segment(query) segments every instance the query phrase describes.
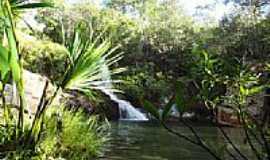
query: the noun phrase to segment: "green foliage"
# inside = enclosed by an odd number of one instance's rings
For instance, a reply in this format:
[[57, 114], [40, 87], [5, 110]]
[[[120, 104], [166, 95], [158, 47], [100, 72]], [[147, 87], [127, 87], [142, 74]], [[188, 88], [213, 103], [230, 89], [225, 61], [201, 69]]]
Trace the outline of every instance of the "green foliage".
[[170, 93], [171, 86], [168, 82], [165, 77], [162, 73], [156, 73], [150, 68], [152, 67], [144, 66], [146, 67], [136, 68], [132, 68], [127, 72], [131, 75], [130, 76], [124, 75], [123, 74], [119, 77], [125, 82], [124, 84], [119, 86], [120, 89], [124, 91], [127, 95], [127, 97], [131, 102], [135, 103], [135, 104], [139, 102], [141, 98], [148, 99], [154, 102], [158, 103], [162, 103], [167, 94]]
[[169, 114], [171, 110], [171, 109], [173, 106], [175, 102], [173, 98], [165, 105], [163, 112], [162, 113], [162, 120], [165, 121], [168, 116], [169, 118]]
[[10, 69], [8, 61], [8, 52], [6, 48], [2, 46], [0, 46], [0, 65], [1, 75], [1, 79], [4, 79], [6, 75]]
[[156, 107], [150, 102], [146, 100], [145, 100], [143, 104], [144, 108], [153, 116], [158, 120], [160, 120], [160, 115]]
[[[93, 90], [99, 90], [103, 91], [104, 89], [111, 90], [112, 86], [110, 85], [113, 81], [107, 77], [104, 80], [104, 76], [109, 76], [122, 72], [124, 68], [116, 68], [110, 71], [107, 68], [111, 66], [117, 62], [122, 58], [121, 54], [112, 55], [117, 48], [117, 47], [112, 48], [111, 43], [109, 39], [103, 39], [105, 40], [100, 39], [102, 35], [93, 40], [93, 33], [88, 40], [84, 40], [82, 37], [83, 30], [79, 30], [82, 28], [77, 28], [74, 34], [74, 38], [71, 41], [68, 47], [68, 52], [67, 52], [69, 60], [65, 75], [61, 84], [61, 88], [68, 90], [72, 90], [81, 92], [88, 96], [92, 95]], [[101, 40], [100, 44], [97, 43]], [[103, 75], [107, 73], [109, 75]]]
[[93, 116], [89, 116], [84, 113], [80, 110], [76, 112], [72, 111], [64, 110], [62, 107], [60, 110], [58, 109], [51, 112], [50, 116], [46, 117], [45, 124], [46, 128], [44, 134], [44, 139], [39, 146], [43, 155], [45, 159], [51, 157], [57, 158], [58, 157], [62, 157], [68, 159], [90, 159], [95, 157], [101, 154], [101, 150], [104, 144], [108, 139], [108, 134], [109, 124], [102, 122], [100, 122], [98, 117]]
[[[63, 125], [63, 130], [51, 133], [52, 129], [48, 129], [48, 132], [44, 131], [47, 110], [59, 93], [60, 89], [72, 91], [80, 91], [88, 95], [95, 89], [103, 84], [103, 74], [102, 67], [109, 67], [122, 58], [121, 55], [110, 56], [116, 48], [109, 50], [111, 47], [109, 39], [102, 41], [101, 37], [88, 40], [81, 34], [83, 27], [77, 29], [74, 33], [74, 39], [72, 39], [68, 49], [59, 46], [59, 45], [44, 41], [35, 44], [39, 45], [36, 50], [32, 50], [33, 54], [28, 55], [28, 48], [30, 44], [26, 44], [21, 48], [19, 48], [18, 35], [15, 28], [15, 16], [18, 16], [19, 11], [26, 9], [50, 6], [48, 3], [31, 3], [27, 1], [12, 1], [6, 0], [1, 3], [1, 23], [4, 19], [4, 40], [5, 46], [1, 46], [1, 61], [3, 62], [0, 69], [2, 78], [9, 70], [11, 75], [10, 80], [15, 82], [18, 91], [20, 103], [18, 111], [11, 112], [19, 115], [10, 121], [9, 120], [10, 114], [9, 109], [5, 103], [5, 96], [3, 90], [1, 90], [1, 97], [3, 108], [3, 112], [4, 124], [1, 123], [1, 134], [3, 134], [3, 138], [1, 141], [1, 152], [4, 152], [4, 156], [9, 159], [38, 159], [46, 157], [47, 153], [39, 151], [45, 149], [48, 144], [48, 152], [52, 151], [51, 147], [60, 144], [62, 148], [58, 148], [62, 153], [66, 156], [82, 159], [87, 159], [92, 156], [95, 156], [106, 139], [105, 134], [105, 129], [103, 125], [99, 126], [99, 122], [95, 118], [91, 119], [83, 118], [79, 113], [74, 115], [77, 119], [70, 116], [71, 113], [63, 115], [63, 121], [70, 125]], [[23, 68], [23, 58], [26, 58], [27, 62], [32, 64], [36, 59], [40, 61], [42, 59], [35, 56], [42, 52], [47, 52], [53, 46], [52, 52], [56, 51], [59, 47], [59, 53], [66, 53], [69, 59], [61, 55], [56, 55], [61, 57], [59, 65], [66, 71], [62, 76], [57, 88], [52, 95], [48, 96], [47, 93], [48, 81], [47, 81], [39, 104], [33, 120], [25, 116], [26, 103], [25, 101], [24, 82], [22, 74]], [[50, 136], [51, 140], [45, 140], [46, 145], [38, 148], [39, 144], [43, 142], [47, 135], [54, 135]], [[59, 138], [55, 134], [61, 134], [61, 143], [58, 143]], [[118, 73], [122, 69], [115, 69], [112, 73]], [[5, 78], [0, 81], [6, 83], [8, 78]], [[23, 56], [20, 49], [26, 51]], [[30, 66], [35, 70], [38, 66]], [[75, 122], [65, 122], [72, 119]], [[81, 137], [82, 134], [86, 134], [84, 138]], [[74, 151], [68, 155], [69, 150]], [[48, 73], [57, 76], [55, 73]], [[56, 136], [56, 144], [54, 141]], [[64, 66], [65, 63], [69, 66]], [[46, 56], [52, 56], [47, 54]], [[111, 72], [108, 70], [108, 74]], [[85, 152], [82, 156], [82, 152]]]
[[[49, 78], [54, 81], [60, 81], [65, 71], [65, 61], [67, 58], [67, 52], [66, 48], [56, 43], [44, 40], [37, 40], [37, 39], [33, 37], [29, 37], [28, 39], [24, 38], [26, 39], [21, 38], [20, 43], [21, 41], [21, 50], [23, 54], [24, 63], [23, 64], [26, 69], [32, 71], [32, 72], [41, 74]], [[24, 37], [23, 35], [20, 37]]]
[[[15, 26], [16, 28], [16, 23], [15, 18], [19, 16], [19, 11], [23, 11], [26, 9], [33, 9], [42, 7], [46, 7], [49, 5], [46, 3], [36, 3], [34, 4], [26, 0], [22, 1], [14, 0], [11, 1], [7, 0], [3, 0], [0, 4], [0, 20], [3, 28], [3, 34], [1, 37], [6, 39], [1, 39], [2, 44], [6, 43], [5, 49], [6, 53], [1, 54], [7, 54], [10, 72], [12, 80], [16, 86], [18, 92], [20, 103], [18, 115], [18, 123], [15, 128], [15, 132], [12, 134], [16, 135], [16, 138], [20, 138], [24, 132], [24, 111], [26, 106], [23, 79], [22, 72], [23, 68], [21, 58], [21, 54], [20, 54], [18, 41]], [[4, 118], [8, 118], [7, 109], [5, 102], [5, 97], [2, 97], [3, 106], [4, 110]], [[3, 77], [3, 73], [1, 73], [1, 81], [5, 83], [9, 77]], [[5, 119], [6, 124], [9, 120]], [[3, 96], [3, 90], [2, 93]]]
[[[85, 113], [81, 110], [77, 111], [70, 110], [65, 110], [64, 107], [60, 107], [56, 108], [52, 107], [47, 113], [44, 123], [44, 129], [41, 133], [40, 139], [37, 145], [34, 144], [22, 146], [14, 143], [14, 139], [11, 137], [14, 127], [2, 127], [2, 125], [0, 129], [1, 143], [1, 147], [5, 147], [7, 149], [2, 156], [8, 159], [27, 159], [38, 160], [52, 158], [60, 158], [60, 157], [68, 159], [93, 159], [102, 153], [102, 149], [104, 145], [107, 141], [109, 137], [108, 131], [110, 127], [108, 123], [100, 120], [98, 116], [90, 116]], [[29, 132], [31, 128], [30, 122], [28, 122], [25, 127], [25, 131], [22, 136], [22, 139], [27, 138]]]
[[[77, 4], [70, 6], [65, 4], [60, 10], [50, 10], [44, 11], [37, 17], [38, 21], [46, 25], [43, 31], [49, 38], [58, 43], [65, 43], [71, 39], [67, 38], [74, 33], [73, 24], [76, 24], [82, 20], [88, 25], [84, 31], [85, 35], [90, 35], [92, 29], [95, 37], [102, 33], [109, 37], [113, 47], [119, 45], [118, 51], [125, 53], [125, 58], [113, 65], [124, 67], [128, 66], [128, 71], [121, 74], [120, 78], [125, 80], [127, 85], [122, 85], [118, 87], [127, 93], [127, 98], [134, 103], [138, 104], [141, 97], [154, 100], [159, 103], [162, 103], [163, 99], [168, 95], [173, 86], [167, 84], [172, 81], [174, 81], [185, 72], [183, 65], [188, 62], [188, 56], [191, 50], [193, 42], [196, 36], [195, 31], [191, 17], [185, 15], [180, 7], [174, 1], [165, 1], [160, 4], [158, 1], [153, 0], [149, 1], [110, 1], [105, 7], [101, 9], [90, 3]], [[130, 11], [125, 12], [121, 9], [131, 7]]]
[[[186, 104], [187, 104], [184, 99], [184, 86], [185, 88], [184, 84], [179, 81], [178, 83], [177, 81], [176, 87], [176, 91], [175, 95], [176, 93], [175, 100], [176, 106], [179, 112], [182, 113], [184, 112], [186, 108]], [[168, 104], [170, 104], [169, 102]]]

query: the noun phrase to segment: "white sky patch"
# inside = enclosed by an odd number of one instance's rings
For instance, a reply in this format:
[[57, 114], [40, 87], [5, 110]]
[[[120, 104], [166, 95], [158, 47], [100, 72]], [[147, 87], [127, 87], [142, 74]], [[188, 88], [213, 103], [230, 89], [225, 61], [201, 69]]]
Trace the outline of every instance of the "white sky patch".
[[104, 0], [65, 0], [66, 3], [73, 4], [80, 2], [89, 2], [97, 6], [101, 6]]
[[[229, 5], [225, 5], [221, 2], [224, 0], [176, 0], [180, 2], [184, 9], [188, 14], [193, 16], [195, 15], [197, 11], [197, 7], [202, 6], [211, 5], [215, 4], [215, 7], [210, 11], [209, 9], [209, 13], [205, 13], [203, 14], [207, 14], [213, 18], [217, 21], [226, 13], [229, 11], [230, 6]], [[64, 0], [68, 3], [72, 4], [80, 2], [90, 2], [96, 5], [96, 6], [100, 6], [107, 0]]]
[[[215, 23], [217, 24], [220, 19], [226, 14], [232, 12], [232, 4], [228, 4], [226, 5], [221, 2], [224, 0], [178, 0], [181, 5], [186, 13], [189, 15], [193, 16], [196, 22], [203, 24], [211, 23]], [[106, 0], [64, 0], [69, 4], [73, 4], [83, 2], [88, 2], [92, 3], [97, 6], [102, 6]], [[37, 25], [33, 17], [35, 13], [26, 14], [25, 18], [29, 23], [34, 25], [35, 26]], [[199, 10], [197, 8], [201, 6], [203, 7], [208, 6], [208, 8], [207, 9]]]
[[206, 5], [212, 4], [216, 1], [212, 0], [187, 0], [189, 1], [185, 0], [180, 0], [180, 1], [186, 10], [191, 13], [195, 13], [196, 11], [196, 7]]
[[[228, 14], [232, 11], [233, 5], [234, 4], [230, 3], [226, 5], [223, 2], [222, 4], [222, 0], [187, 0], [180, 0], [181, 4], [182, 4], [184, 9], [187, 13], [189, 15], [193, 16], [195, 20], [196, 21], [200, 23], [218, 23], [218, 22], [224, 15]], [[198, 7], [205, 7], [205, 9], [198, 9]]]

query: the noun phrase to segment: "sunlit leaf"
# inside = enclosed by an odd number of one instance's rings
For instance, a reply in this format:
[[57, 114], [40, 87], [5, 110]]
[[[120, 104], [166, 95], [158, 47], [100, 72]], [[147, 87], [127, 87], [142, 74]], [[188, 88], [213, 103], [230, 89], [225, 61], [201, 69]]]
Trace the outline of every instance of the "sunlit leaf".
[[111, 80], [111, 76], [115, 74], [119, 74], [125, 70], [122, 68], [116, 68], [111, 71], [109, 67], [116, 63], [123, 58], [122, 54], [115, 54], [117, 47], [112, 47], [109, 39], [101, 39], [101, 35], [94, 39], [91, 37], [87, 40], [82, 37], [81, 29], [76, 28], [72, 41], [68, 45], [68, 49], [69, 65], [67, 69], [66, 75], [61, 86], [63, 89], [70, 90], [75, 90], [83, 93], [89, 95], [94, 95], [91, 93], [95, 90], [99, 90], [103, 92], [113, 91], [112, 83], [118, 82], [120, 81]]
[[18, 54], [16, 41], [12, 30], [11, 28], [7, 28], [7, 36], [9, 45], [10, 55], [9, 64], [12, 72], [12, 76], [14, 80], [14, 81], [18, 82], [19, 81], [21, 76], [20, 73], [20, 66], [18, 60]]
[[8, 56], [8, 50], [4, 47], [1, 45], [0, 46], [0, 64], [1, 78], [4, 79], [4, 78], [10, 69], [9, 67]]
[[248, 90], [248, 95], [251, 95], [256, 94], [262, 92], [265, 87], [266, 86], [257, 86], [253, 87], [249, 89]]
[[243, 86], [240, 86], [239, 90], [240, 88], [240, 93], [244, 95], [246, 95], [246, 90]]

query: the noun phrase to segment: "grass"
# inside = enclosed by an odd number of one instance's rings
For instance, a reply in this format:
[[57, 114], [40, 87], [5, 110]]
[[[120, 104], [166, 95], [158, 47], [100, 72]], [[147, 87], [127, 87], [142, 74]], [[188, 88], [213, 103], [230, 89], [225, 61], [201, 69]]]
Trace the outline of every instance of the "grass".
[[[108, 122], [99, 120], [101, 119], [97, 116], [93, 116], [88, 115], [81, 110], [76, 111], [64, 109], [64, 107], [50, 107], [45, 118], [43, 131], [41, 132], [40, 139], [37, 145], [33, 145], [32, 148], [28, 148], [23, 147], [24, 145], [19, 142], [15, 143], [10, 143], [5, 140], [10, 139], [12, 140], [9, 142], [14, 142], [10, 136], [12, 131], [12, 127], [8, 127], [0, 126], [0, 143], [2, 147], [10, 147], [11, 150], [0, 153], [0, 159], [4, 158], [12, 160], [14, 159], [23, 160], [27, 159], [32, 160], [63, 159], [81, 160], [86, 159], [94, 159], [102, 153], [103, 146], [109, 138], [109, 131], [110, 127]], [[27, 137], [28, 130], [30, 130], [30, 127], [25, 127], [25, 134], [21, 137]]]
[[100, 121], [98, 116], [89, 116], [85, 114], [82, 110], [76, 112], [68, 110], [61, 108], [59, 112], [59, 110], [52, 111], [51, 115], [47, 117], [46, 123], [46, 127], [44, 135], [45, 139], [40, 145], [40, 147], [45, 155], [46, 158], [51, 157], [61, 157], [67, 159], [81, 159], [93, 159], [101, 154], [102, 148], [104, 144], [108, 139], [108, 134], [109, 124], [104, 122]]

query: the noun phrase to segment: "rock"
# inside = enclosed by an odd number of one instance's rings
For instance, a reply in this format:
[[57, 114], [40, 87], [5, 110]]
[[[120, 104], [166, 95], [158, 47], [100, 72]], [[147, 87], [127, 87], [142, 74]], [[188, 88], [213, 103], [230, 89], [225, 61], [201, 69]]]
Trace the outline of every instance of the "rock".
[[66, 104], [64, 105], [70, 109], [78, 110], [79, 109], [83, 109], [86, 113], [90, 114], [94, 113], [94, 106], [87, 97], [84, 96], [78, 93], [73, 91], [74, 92], [66, 93], [65, 93], [63, 97], [62, 97], [60, 101]]
[[[26, 105], [26, 110], [31, 114], [35, 114], [38, 105], [41, 99], [44, 87], [45, 87], [46, 81], [48, 81], [49, 80], [45, 77], [35, 73], [30, 72], [26, 70], [23, 71], [24, 86]], [[16, 93], [16, 88], [14, 85], [8, 84], [5, 87], [5, 92], [6, 100], [7, 104], [12, 104], [16, 106], [19, 106], [19, 97], [17, 91]], [[53, 92], [54, 88], [50, 83], [49, 86], [47, 90], [47, 96], [51, 95]]]
[[117, 103], [113, 101], [111, 101], [109, 97], [105, 96], [104, 101], [96, 108], [96, 112], [98, 112], [106, 115], [104, 116], [110, 120], [118, 120], [120, 117], [119, 112], [119, 108]]

